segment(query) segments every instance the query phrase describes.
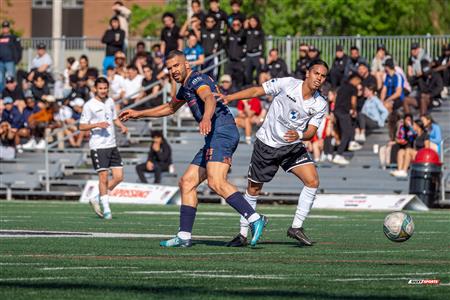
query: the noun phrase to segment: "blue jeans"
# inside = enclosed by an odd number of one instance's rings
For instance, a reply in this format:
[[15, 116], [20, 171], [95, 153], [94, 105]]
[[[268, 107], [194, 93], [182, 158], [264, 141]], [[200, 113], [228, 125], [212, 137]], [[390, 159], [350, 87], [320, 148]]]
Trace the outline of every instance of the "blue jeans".
[[0, 92], [3, 91], [5, 84], [5, 77], [9, 75], [15, 78], [15, 63], [12, 61], [4, 62], [6, 61], [0, 61]]
[[112, 56], [105, 56], [103, 62], [103, 75], [106, 75], [108, 67], [110, 66], [115, 67], [114, 58], [116, 57]]

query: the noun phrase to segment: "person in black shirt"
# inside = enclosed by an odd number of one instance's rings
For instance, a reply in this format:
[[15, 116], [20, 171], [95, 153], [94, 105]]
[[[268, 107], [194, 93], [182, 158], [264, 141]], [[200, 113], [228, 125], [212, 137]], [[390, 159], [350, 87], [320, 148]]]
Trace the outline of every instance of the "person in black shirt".
[[344, 73], [346, 79], [350, 77], [350, 75], [355, 74], [357, 74], [358, 68], [358, 66], [362, 63], [367, 63], [366, 59], [360, 56], [359, 49], [358, 47], [354, 46], [353, 45], [350, 49], [350, 58], [347, 62]]
[[106, 71], [109, 66], [114, 66], [114, 57], [115, 53], [122, 50], [124, 46], [125, 40], [125, 30], [120, 29], [120, 25], [118, 17], [113, 17], [110, 21], [110, 29], [106, 30], [102, 38], [102, 43], [106, 44], [106, 52], [105, 57], [103, 61], [103, 74], [106, 75]]
[[235, 19], [232, 24], [232, 28], [228, 34], [226, 41], [226, 50], [228, 58], [228, 62], [225, 69], [225, 73], [231, 75], [233, 82], [237, 88], [240, 88], [244, 83], [245, 78], [244, 74], [245, 68], [244, 61], [245, 63], [246, 43], [246, 38], [245, 31], [243, 30], [241, 21], [239, 19]]
[[448, 43], [448, 45], [442, 47], [442, 54], [435, 62], [434, 67], [434, 71], [439, 72], [443, 80], [444, 87], [445, 86], [450, 86], [450, 43]]
[[[240, 0], [231, 0], [230, 3], [231, 8], [232, 12], [228, 17], [228, 26], [231, 26], [233, 20], [237, 18], [238, 19], [240, 20], [242, 24], [244, 24], [246, 20], [246, 18], [245, 14], [241, 12], [242, 1]], [[244, 27], [246, 27], [245, 24]]]
[[33, 82], [33, 84], [31, 88], [31, 91], [33, 96], [36, 100], [38, 103], [39, 107], [43, 108], [42, 107], [42, 102], [45, 101], [50, 94], [50, 90], [48, 86], [46, 84], [44, 75], [40, 74], [38, 74], [34, 77]]
[[[200, 36], [199, 39], [204, 50], [205, 58], [207, 58], [217, 52], [222, 48], [222, 41], [219, 30], [215, 28], [216, 21], [213, 15], [207, 15], [205, 22], [206, 26], [201, 28]], [[215, 56], [213, 59], [205, 60], [202, 69], [205, 69], [212, 65], [218, 64], [219, 58]], [[206, 73], [207, 74], [214, 79], [217, 79], [218, 73], [218, 68], [214, 68]]]
[[[255, 15], [252, 15], [249, 19], [249, 26], [246, 32], [246, 55], [245, 68], [246, 84], [248, 85], [252, 84], [254, 80], [259, 78], [259, 75], [261, 70], [261, 66], [264, 62], [263, 58], [265, 41], [264, 34], [259, 18]], [[253, 75], [254, 71], [256, 71], [256, 76]]]
[[150, 148], [146, 162], [136, 165], [136, 171], [142, 183], [148, 183], [144, 173], [153, 172], [155, 175], [154, 183], [157, 184], [161, 183], [161, 176], [163, 171], [169, 171], [169, 167], [172, 163], [171, 147], [165, 139], [160, 131], [153, 131], [151, 135], [153, 140], [151, 144]]
[[13, 76], [7, 76], [5, 82], [5, 87], [3, 91], [2, 92], [2, 96], [3, 98], [7, 97], [11, 97], [14, 101], [17, 100], [24, 100], [25, 98], [24, 94], [22, 90], [18, 85]]
[[201, 2], [198, 0], [192, 0], [191, 2], [192, 16], [194, 16], [201, 20], [202, 26], [205, 24], [206, 15], [202, 9], [201, 6]]
[[224, 11], [220, 9], [220, 5], [218, 0], [210, 0], [209, 4], [210, 6], [208, 13], [208, 15], [213, 15], [216, 20], [216, 24], [215, 28], [219, 30], [219, 31], [222, 36], [226, 36], [227, 32], [227, 19], [228, 19], [227, 15]]
[[332, 67], [330, 71], [329, 78], [331, 84], [333, 88], [337, 88], [337, 87], [341, 86], [342, 83], [345, 76], [345, 69], [349, 59], [347, 55], [345, 54], [342, 46], [337, 44], [336, 49], [335, 58], [333, 62]]
[[[158, 84], [142, 92], [139, 99], [141, 99], [149, 95], [154, 95], [154, 98], [146, 102], [146, 108], [150, 108], [155, 107], [162, 104], [162, 97], [158, 97], [156, 96], [162, 87]], [[151, 67], [147, 65], [143, 67], [143, 73], [144, 77], [142, 81], [142, 87], [143, 89], [153, 84], [158, 81], [155, 76]]]
[[183, 41], [179, 34], [180, 28], [176, 25], [175, 20], [175, 16], [171, 13], [164, 13], [162, 18], [164, 25], [164, 27], [161, 33], [161, 51], [166, 57], [170, 51], [175, 50], [183, 50]]
[[369, 73], [369, 67], [367, 63], [363, 62], [358, 66], [358, 74], [361, 78], [363, 87], [366, 87], [371, 86], [375, 84], [376, 86], [377, 82], [376, 77]]
[[313, 45], [311, 45], [309, 46], [308, 57], [310, 61], [320, 60], [320, 53], [319, 49], [318, 49]]
[[288, 76], [288, 73], [287, 66], [284, 60], [278, 56], [279, 52], [279, 50], [275, 48], [270, 50], [269, 55], [267, 62], [268, 63], [267, 67], [270, 74], [271, 78], [279, 78]]
[[299, 48], [299, 57], [297, 61], [296, 62], [296, 68], [294, 72], [294, 77], [298, 79], [305, 80], [307, 68], [310, 61], [308, 56], [309, 48], [307, 44], [301, 44]]

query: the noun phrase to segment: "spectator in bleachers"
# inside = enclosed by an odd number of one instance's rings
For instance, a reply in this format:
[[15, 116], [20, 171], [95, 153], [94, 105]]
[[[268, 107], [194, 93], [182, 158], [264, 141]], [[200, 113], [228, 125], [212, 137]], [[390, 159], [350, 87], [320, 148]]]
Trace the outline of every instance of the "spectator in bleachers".
[[442, 55], [437, 58], [434, 65], [434, 71], [439, 72], [443, 80], [443, 84], [446, 90], [444, 97], [448, 96], [450, 94], [447, 87], [450, 87], [450, 43], [446, 44], [448, 45], [442, 47]]
[[349, 78], [349, 76], [353, 74], [357, 74], [358, 68], [358, 66], [362, 63], [366, 63], [367, 65], [367, 60], [364, 58], [360, 56], [359, 48], [353, 45], [350, 49], [350, 59], [348, 59], [345, 69], [344, 74], [345, 72], [345, 78]]
[[115, 101], [116, 101], [124, 97], [125, 93], [124, 80], [125, 80], [121, 75], [117, 74], [116, 73], [115, 68], [114, 68], [110, 66], [107, 70], [107, 74], [106, 79], [107, 77], [109, 84], [110, 82], [109, 96]]
[[227, 36], [225, 47], [228, 57], [228, 61], [225, 69], [225, 73], [230, 75], [234, 84], [238, 89], [244, 84], [245, 76], [245, 66], [244, 64], [246, 52], [246, 37], [244, 29], [242, 27], [242, 23], [239, 19], [235, 19], [232, 23], [231, 28]]
[[80, 56], [79, 60], [79, 64], [77, 69], [75, 73], [76, 74], [78, 78], [86, 78], [89, 67], [89, 60], [87, 56], [83, 54], [83, 55]]
[[121, 50], [125, 51], [128, 44], [129, 28], [129, 22], [131, 15], [131, 10], [126, 7], [123, 3], [122, 1], [116, 1], [111, 9], [115, 12], [113, 17], [115, 17], [119, 20], [120, 28], [125, 32], [124, 43], [123, 47]]
[[308, 57], [308, 53], [309, 49], [308, 45], [304, 43], [301, 43], [299, 47], [299, 57], [296, 62], [296, 67], [294, 73], [294, 77], [298, 79], [305, 80], [306, 76], [307, 67], [310, 61]]
[[125, 40], [125, 35], [126, 35], [124, 30], [120, 28], [120, 24], [119, 20], [117, 16], [112, 17], [109, 23], [110, 24], [110, 28], [106, 30], [101, 40], [103, 44], [106, 44], [106, 51], [105, 56], [103, 62], [103, 74], [106, 75], [106, 71], [109, 66], [114, 66], [114, 57], [117, 52], [124, 50]]
[[157, 80], [162, 80], [168, 78], [168, 71], [165, 67], [164, 60], [164, 56], [162, 52], [156, 52], [154, 58], [154, 67], [153, 71], [155, 74]]
[[80, 118], [82, 113], [83, 107], [85, 103], [85, 100], [81, 98], [76, 98], [69, 102], [69, 104], [73, 111], [72, 112], [72, 118], [76, 121], [78, 121]]
[[257, 83], [261, 69], [261, 65], [264, 63], [265, 41], [265, 36], [259, 19], [257, 15], [252, 15], [248, 20], [248, 27], [246, 30], [246, 51], [245, 68], [246, 84], [249, 85], [253, 84], [255, 82]]
[[376, 77], [377, 83], [377, 89], [380, 91], [383, 85], [383, 80], [385, 75], [384, 64], [387, 57], [387, 53], [384, 44], [378, 44], [375, 56], [372, 61], [371, 70], [371, 74]]
[[153, 66], [153, 59], [152, 54], [148, 51], [146, 51], [145, 41], [139, 41], [138, 42], [136, 45], [136, 52], [135, 56], [132, 60], [131, 64], [136, 64], [136, 59], [137, 61], [138, 57], [145, 57], [146, 62], [145, 63], [146, 65]]
[[231, 26], [233, 20], [235, 19], [239, 19], [246, 29], [247, 27], [245, 23], [246, 21], [246, 16], [245, 14], [241, 12], [242, 0], [231, 0], [230, 3], [232, 13], [230, 15], [229, 14], [227, 19], [228, 21], [227, 25], [230, 26]]
[[31, 88], [31, 92], [33, 96], [37, 101], [38, 105], [42, 108], [43, 106], [42, 102], [45, 101], [51, 97], [50, 89], [46, 83], [44, 75], [40, 73], [38, 73], [34, 76], [33, 83]]
[[0, 121], [0, 160], [7, 160], [14, 159], [15, 157], [15, 134], [11, 127], [11, 126], [8, 122]]
[[411, 161], [413, 161], [417, 153], [421, 149], [426, 148], [430, 148], [430, 138], [428, 133], [423, 122], [419, 119], [414, 121], [413, 125], [414, 137], [410, 147], [406, 147], [399, 150], [397, 154], [397, 169], [391, 172], [391, 176], [397, 177], [404, 178], [408, 176], [407, 171], [410, 165]]
[[270, 50], [269, 55], [267, 61], [267, 67], [271, 78], [280, 78], [285, 77], [289, 75], [288, 73], [287, 66], [284, 60], [280, 57], [279, 56], [279, 50], [276, 48], [274, 48]]
[[245, 101], [239, 100], [237, 104], [238, 113], [235, 119], [237, 127], [244, 128], [245, 134], [245, 141], [247, 144], [251, 144], [252, 135], [252, 131], [253, 125], [260, 125], [262, 122], [261, 118], [264, 119], [262, 115], [263, 111], [260, 99], [258, 98], [254, 98]]
[[28, 81], [33, 81], [34, 77], [38, 74], [43, 74], [46, 81], [52, 81], [51, 70], [53, 62], [51, 56], [47, 53], [46, 49], [46, 45], [42, 43], [41, 43], [37, 45], [37, 54], [33, 59], [30, 66], [31, 70], [28, 76]]
[[18, 108], [18, 107], [14, 105], [14, 100], [10, 97], [4, 97], [3, 102], [4, 108], [1, 115], [1, 119], [0, 122], [7, 122], [11, 125], [11, 129], [15, 133], [20, 127], [22, 118], [22, 114]]
[[77, 71], [79, 67], [79, 62], [73, 57], [68, 57], [66, 60], [66, 66], [63, 72], [64, 82], [65, 97], [67, 94], [71, 89], [70, 82], [70, 75], [75, 74]]
[[23, 149], [31, 150], [35, 149], [42, 150], [46, 148], [45, 134], [46, 130], [49, 131], [54, 128], [54, 112], [57, 111], [57, 104], [53, 102], [55, 101], [54, 97], [49, 97], [43, 102], [41, 102], [42, 106], [40, 110], [32, 114], [28, 118], [28, 125], [30, 129], [31, 133], [31, 137], [29, 141], [22, 146]]
[[182, 50], [183, 46], [183, 41], [180, 35], [179, 36], [180, 28], [176, 25], [175, 16], [171, 13], [163, 13], [162, 20], [165, 26], [161, 32], [161, 51], [166, 57], [170, 51], [175, 50]]
[[2, 21], [2, 27], [0, 37], [0, 91], [2, 91], [4, 87], [4, 81], [7, 76], [15, 77], [16, 73], [16, 66], [20, 61], [22, 57], [22, 48], [20, 43], [20, 39], [15, 35], [10, 32], [10, 23], [7, 21]]
[[[207, 15], [213, 15], [216, 20], [216, 26], [215, 28], [219, 30], [221, 36], [225, 37], [227, 33], [227, 27], [228, 17], [226, 13], [226, 12], [221, 9], [220, 10], [220, 5], [219, 0], [210, 0], [209, 3], [209, 9]], [[242, 25], [242, 20], [241, 23]]]
[[202, 3], [198, 0], [192, 0], [191, 3], [191, 7], [193, 16], [194, 16], [201, 20], [202, 26], [204, 25], [206, 17], [206, 15], [202, 9], [201, 4]]
[[351, 151], [361, 150], [361, 145], [353, 141], [355, 132], [352, 123], [351, 119], [357, 117], [357, 87], [361, 82], [361, 78], [356, 74], [352, 74], [348, 80], [348, 82], [344, 82], [337, 92], [335, 108], [334, 113], [340, 137], [340, 143], [337, 149], [337, 153], [333, 159], [333, 163], [344, 165], [349, 164], [349, 161], [342, 155], [347, 148]]
[[115, 73], [122, 76], [124, 79], [127, 75], [126, 56], [124, 52], [120, 51], [117, 51], [114, 56], [115, 69]]
[[126, 68], [128, 69], [128, 74], [127, 78], [125, 78], [124, 82], [125, 98], [130, 98], [123, 102], [124, 106], [131, 102], [128, 101], [130, 100], [132, 102], [138, 99], [139, 98], [142, 85], [142, 82], [144, 77], [138, 73], [138, 71], [136, 67], [132, 65], [130, 65]]
[[361, 84], [365, 87], [375, 85], [377, 85], [377, 80], [369, 71], [369, 67], [367, 63], [363, 62], [359, 64], [357, 71], [362, 80]]
[[19, 100], [24, 100], [25, 98], [24, 94], [22, 90], [18, 84], [13, 76], [7, 76], [5, 80], [5, 87], [2, 92], [2, 98], [11, 97], [14, 101]]
[[[147, 56], [145, 53], [141, 52], [136, 55], [134, 60], [132, 61], [131, 65], [133, 65], [137, 68], [138, 72], [140, 75], [144, 75], [144, 71], [143, 68], [148, 65], [147, 60]], [[150, 64], [149, 66], [151, 66]]]
[[429, 135], [430, 141], [430, 147], [438, 153], [440, 154], [442, 150], [441, 148], [442, 136], [441, 129], [439, 125], [434, 121], [430, 114], [428, 114], [420, 117]]
[[169, 171], [169, 168], [172, 163], [172, 157], [171, 148], [169, 144], [163, 136], [160, 131], [154, 131], [151, 133], [152, 141], [146, 162], [136, 165], [136, 171], [142, 183], [148, 183], [145, 173], [151, 172], [155, 174], [154, 183], [157, 184], [161, 183], [162, 172], [166, 172]]
[[377, 87], [376, 82], [364, 87], [364, 95], [366, 99], [361, 111], [358, 115], [359, 130], [357, 127], [355, 135], [355, 140], [358, 141], [365, 142], [366, 138], [366, 132], [371, 130], [384, 127], [385, 122], [388, 116], [388, 110], [384, 106], [382, 102], [376, 95]]
[[333, 88], [337, 88], [337, 87], [341, 86], [345, 76], [345, 70], [349, 60], [349, 58], [345, 53], [343, 48], [341, 45], [337, 45], [336, 48], [335, 56], [329, 75], [329, 79]]
[[430, 63], [432, 61], [430, 57], [425, 51], [425, 50], [420, 47], [419, 43], [415, 43], [417, 42], [411, 44], [410, 56], [408, 60], [408, 62], [407, 77], [412, 87], [413, 86], [414, 87], [418, 85], [418, 79], [422, 74], [421, 60], [426, 60]]
[[[226, 95], [232, 94], [236, 92], [237, 92], [237, 90], [233, 85], [231, 76], [227, 74], [223, 74], [220, 78], [219, 86], [221, 94]], [[236, 117], [238, 113], [237, 106], [237, 101], [233, 101], [227, 104], [227, 105], [233, 116], [234, 117]]]
[[40, 109], [33, 97], [26, 97], [25, 101], [26, 105], [22, 112], [21, 127], [16, 134], [15, 141], [16, 146], [20, 152], [22, 148], [21, 141], [22, 138], [29, 138], [31, 133], [29, 125], [28, 120], [31, 115], [40, 111]]
[[187, 44], [188, 45], [184, 48], [183, 52], [193, 71], [198, 71], [200, 70], [200, 66], [204, 64], [205, 58], [204, 50], [203, 48], [198, 42], [197, 36], [193, 33], [190, 33], [188, 37]]
[[[142, 91], [140, 96], [139, 99], [141, 99], [147, 96], [152, 95], [155, 97], [146, 103], [148, 105], [145, 107], [150, 108], [155, 107], [162, 104], [162, 97], [156, 97], [162, 86], [158, 84], [145, 91]], [[143, 71], [144, 69], [144, 77], [142, 81], [142, 89], [143, 89], [153, 84], [158, 81], [154, 75], [153, 76], [153, 71], [151, 67], [149, 66], [144, 66]]]
[[[205, 56], [207, 58], [221, 50], [223, 46], [222, 38], [221, 38], [219, 30], [215, 28], [216, 21], [213, 15], [208, 15], [205, 20], [205, 26], [202, 27], [200, 33], [200, 39], [202, 47], [204, 48]], [[206, 69], [210, 66], [217, 64], [219, 61], [219, 57], [216, 57], [205, 62], [202, 69]], [[206, 73], [207, 74], [214, 79], [217, 79], [218, 73], [218, 68], [214, 68]]]
[[191, 16], [191, 18], [187, 18], [185, 22], [181, 28], [179, 34], [181, 38], [188, 38], [188, 36], [192, 33], [199, 37], [202, 26], [202, 23], [200, 19], [196, 16]]
[[388, 110], [390, 112], [394, 111], [401, 107], [402, 107], [404, 98], [404, 89], [403, 80], [402, 76], [398, 73], [396, 71], [394, 62], [392, 58], [390, 58], [385, 61], [385, 69], [386, 75], [383, 87], [381, 91], [380, 99], [382, 100], [385, 106]]
[[321, 59], [320, 56], [320, 50], [313, 45], [311, 45], [309, 46], [308, 55], [309, 61], [313, 61], [316, 60]]

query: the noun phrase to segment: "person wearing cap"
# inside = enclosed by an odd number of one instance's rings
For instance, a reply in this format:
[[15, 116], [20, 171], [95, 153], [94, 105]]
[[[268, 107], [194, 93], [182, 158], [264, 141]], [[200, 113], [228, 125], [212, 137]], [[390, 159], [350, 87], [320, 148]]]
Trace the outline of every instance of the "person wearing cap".
[[371, 68], [371, 73], [377, 80], [377, 86], [378, 90], [381, 90], [385, 73], [384, 67], [384, 63], [387, 58], [387, 52], [385, 47], [384, 44], [378, 44], [377, 47], [376, 53], [372, 61]]
[[349, 78], [349, 76], [353, 74], [357, 74], [359, 64], [364, 63], [368, 64], [367, 63], [366, 59], [360, 56], [359, 48], [356, 46], [352, 46], [350, 49], [350, 58], [347, 63], [344, 73], [345, 73], [345, 78]]
[[0, 91], [2, 91], [4, 87], [5, 76], [10, 76], [15, 77], [16, 71], [15, 69], [17, 64], [19, 63], [22, 57], [22, 47], [20, 43], [20, 38], [10, 32], [10, 23], [7, 21], [2, 21], [2, 27], [0, 37]]
[[35, 71], [38, 73], [47, 73], [51, 72], [51, 68], [53, 63], [51, 56], [47, 53], [46, 49], [46, 45], [42, 43], [41, 43], [37, 45], [37, 54], [33, 59], [31, 65], [31, 70]]
[[425, 50], [421, 48], [419, 43], [415, 42], [414, 41], [411, 45], [411, 49], [410, 54], [411, 54], [408, 60], [408, 66], [407, 73], [408, 79], [410, 83], [413, 87], [418, 85], [418, 79], [422, 74], [421, 60], [426, 60], [430, 63], [432, 61], [430, 57], [425, 51]]
[[349, 60], [349, 58], [345, 53], [343, 48], [340, 44], [336, 46], [335, 58], [332, 65], [329, 76], [329, 79], [331, 84], [334, 89], [340, 86], [343, 82], [345, 75], [345, 70]]
[[294, 77], [301, 80], [305, 80], [307, 68], [310, 61], [308, 56], [309, 48], [307, 44], [302, 43], [299, 47], [299, 57], [296, 62], [296, 67], [294, 73]]
[[6, 97], [3, 99], [4, 109], [2, 112], [0, 122], [8, 122], [14, 130], [15, 130], [19, 129], [21, 124], [22, 114], [19, 110], [14, 104], [14, 100], [10, 97]]
[[5, 82], [5, 87], [2, 92], [2, 97], [11, 97], [14, 101], [19, 100], [24, 100], [25, 98], [24, 94], [22, 90], [17, 83], [14, 77], [12, 76], [7, 76]]
[[124, 47], [125, 41], [125, 31], [120, 28], [120, 23], [118, 18], [119, 17], [115, 16], [110, 19], [109, 25], [110, 23], [110, 28], [106, 30], [101, 40], [103, 44], [106, 44], [105, 56], [103, 60], [103, 74], [106, 75], [106, 71], [109, 66], [114, 66], [114, 61], [115, 55], [118, 51], [122, 51]]
[[385, 68], [386, 76], [383, 87], [381, 91], [380, 98], [383, 102], [383, 103], [390, 113], [397, 110], [398, 108], [402, 107], [404, 98], [404, 84], [403, 77], [396, 71], [394, 62], [392, 58], [388, 58], [384, 64]]

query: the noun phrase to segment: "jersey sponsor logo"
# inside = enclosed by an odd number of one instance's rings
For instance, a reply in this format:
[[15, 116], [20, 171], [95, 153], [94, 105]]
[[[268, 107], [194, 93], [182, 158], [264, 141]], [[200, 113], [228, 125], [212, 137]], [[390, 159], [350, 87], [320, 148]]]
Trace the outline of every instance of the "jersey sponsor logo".
[[290, 110], [289, 115], [289, 119], [293, 121], [296, 121], [299, 117], [299, 112], [295, 110]]
[[192, 84], [194, 85], [201, 81], [202, 78], [201, 77], [197, 77], [192, 80]]
[[295, 103], [296, 103], [296, 99], [288, 95], [286, 95], [288, 98], [289, 99]]

